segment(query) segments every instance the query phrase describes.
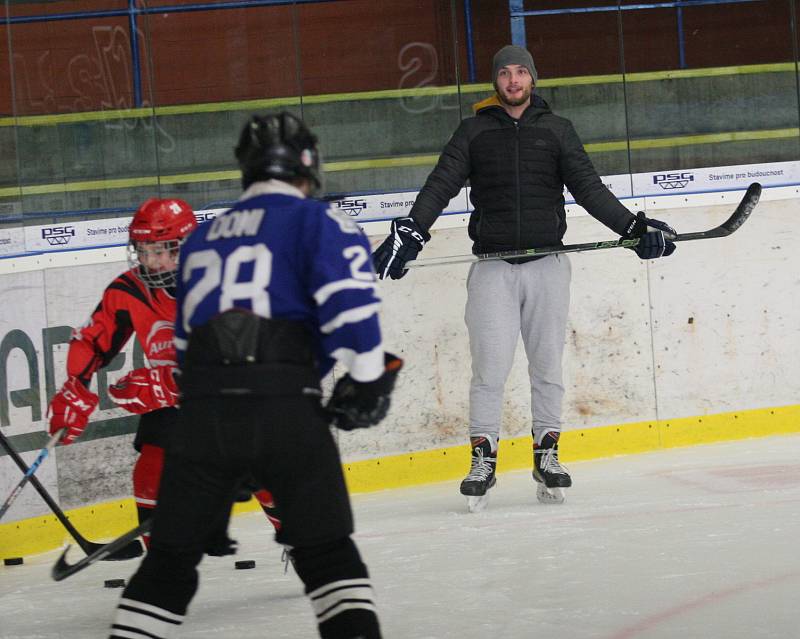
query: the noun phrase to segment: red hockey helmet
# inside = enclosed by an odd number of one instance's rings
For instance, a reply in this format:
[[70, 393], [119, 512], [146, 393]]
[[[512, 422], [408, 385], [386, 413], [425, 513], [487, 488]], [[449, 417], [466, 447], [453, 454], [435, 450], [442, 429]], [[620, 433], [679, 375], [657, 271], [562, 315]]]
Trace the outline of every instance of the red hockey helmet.
[[180, 243], [197, 225], [193, 210], [187, 203], [179, 199], [165, 199], [151, 198], [144, 202], [136, 212], [129, 226], [128, 260], [131, 267], [149, 288], [168, 288], [175, 286], [177, 269], [177, 259]]
[[149, 242], [169, 240], [179, 240], [183, 238], [197, 226], [193, 210], [187, 203], [179, 199], [167, 199], [149, 198], [137, 210], [129, 227], [129, 237], [131, 242]]

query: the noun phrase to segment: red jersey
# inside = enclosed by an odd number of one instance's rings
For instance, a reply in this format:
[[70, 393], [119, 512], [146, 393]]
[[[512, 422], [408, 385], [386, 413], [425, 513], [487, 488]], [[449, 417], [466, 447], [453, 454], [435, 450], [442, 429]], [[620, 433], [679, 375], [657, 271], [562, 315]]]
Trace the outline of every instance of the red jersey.
[[163, 289], [149, 289], [135, 274], [132, 269], [116, 277], [105, 290], [101, 301], [85, 325], [73, 331], [68, 353], [67, 370], [69, 376], [76, 376], [87, 385], [94, 373], [108, 364], [120, 351], [134, 333], [151, 367], [152, 366], [175, 365], [174, 328], [176, 309], [176, 300]]

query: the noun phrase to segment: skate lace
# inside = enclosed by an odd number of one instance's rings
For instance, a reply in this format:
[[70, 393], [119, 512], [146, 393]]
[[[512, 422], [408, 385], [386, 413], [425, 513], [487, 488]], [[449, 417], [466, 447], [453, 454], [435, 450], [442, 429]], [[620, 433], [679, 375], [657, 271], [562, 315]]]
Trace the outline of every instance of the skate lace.
[[559, 462], [557, 449], [553, 448], [548, 448], [550, 449], [538, 450], [535, 453], [542, 456], [540, 467], [543, 471], [555, 474], [567, 474], [567, 469]]
[[493, 471], [492, 463], [495, 459], [491, 458], [485, 458], [482, 450], [476, 450], [476, 456], [472, 458], [471, 468], [466, 480], [473, 481], [484, 481], [490, 477]]

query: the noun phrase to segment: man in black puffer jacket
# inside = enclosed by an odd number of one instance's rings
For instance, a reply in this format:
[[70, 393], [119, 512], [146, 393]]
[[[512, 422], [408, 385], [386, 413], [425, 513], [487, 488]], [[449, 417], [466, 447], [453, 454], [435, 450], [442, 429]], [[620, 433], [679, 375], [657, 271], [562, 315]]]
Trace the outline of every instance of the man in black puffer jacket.
[[[448, 143], [406, 218], [393, 219], [390, 236], [375, 250], [374, 261], [379, 277], [403, 278], [406, 262], [413, 260], [429, 238], [429, 228], [468, 179], [471, 184], [470, 197], [474, 207], [468, 227], [475, 254], [561, 245], [566, 229], [564, 185], [587, 212], [624, 238], [641, 238], [635, 250], [641, 259], [652, 259], [671, 254], [676, 246], [669, 240], [676, 232], [663, 222], [631, 214], [601, 182], [570, 120], [554, 115], [544, 100], [533, 93], [538, 75], [529, 51], [513, 45], [503, 47], [493, 58], [493, 76], [496, 95], [476, 106], [476, 116], [463, 120]], [[571, 267], [566, 254], [473, 263], [467, 281], [468, 295], [465, 318], [469, 333], [473, 372], [470, 390], [471, 471], [461, 484], [461, 493], [467, 497], [470, 510], [480, 510], [487, 504], [487, 492], [494, 484], [504, 386], [511, 367], [518, 336], [522, 336], [528, 358], [532, 392], [533, 473], [540, 502], [562, 502], [565, 488], [571, 486], [571, 477], [557, 459], [563, 395], [562, 360], [569, 301]]]

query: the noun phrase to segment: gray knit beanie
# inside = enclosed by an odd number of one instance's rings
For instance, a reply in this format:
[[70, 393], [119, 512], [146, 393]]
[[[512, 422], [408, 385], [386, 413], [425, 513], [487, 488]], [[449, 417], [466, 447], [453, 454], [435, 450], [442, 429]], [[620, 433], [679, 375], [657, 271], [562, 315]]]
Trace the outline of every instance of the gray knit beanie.
[[493, 59], [493, 70], [492, 83], [496, 82], [497, 76], [500, 69], [505, 66], [511, 64], [521, 65], [527, 69], [532, 77], [535, 86], [538, 79], [538, 75], [531, 55], [525, 48], [514, 45], [507, 45], [500, 49], [495, 55]]

